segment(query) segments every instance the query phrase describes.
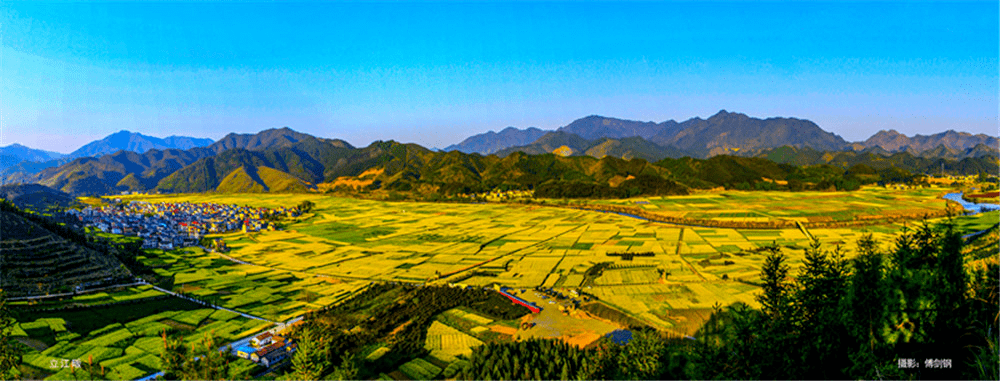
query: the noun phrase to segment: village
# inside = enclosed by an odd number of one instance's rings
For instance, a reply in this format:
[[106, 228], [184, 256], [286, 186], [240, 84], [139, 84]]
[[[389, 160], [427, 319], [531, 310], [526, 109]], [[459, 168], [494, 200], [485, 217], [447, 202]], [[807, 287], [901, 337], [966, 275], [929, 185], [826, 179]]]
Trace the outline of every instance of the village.
[[294, 217], [300, 214], [298, 207], [271, 209], [267, 208], [207, 203], [153, 203], [132, 201], [127, 204], [108, 205], [99, 207], [89, 206], [81, 210], [72, 210], [66, 211], [86, 226], [93, 227], [107, 233], [139, 237], [143, 239], [143, 248], [169, 250], [182, 247], [196, 246], [204, 235], [211, 233], [218, 233], [234, 231], [252, 232], [278, 229], [273, 220], [281, 216]]

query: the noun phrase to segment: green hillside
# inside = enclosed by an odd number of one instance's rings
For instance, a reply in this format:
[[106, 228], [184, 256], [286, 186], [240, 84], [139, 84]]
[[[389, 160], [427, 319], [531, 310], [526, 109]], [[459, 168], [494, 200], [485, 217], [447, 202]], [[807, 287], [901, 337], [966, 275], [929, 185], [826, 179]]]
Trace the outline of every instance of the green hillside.
[[[75, 195], [103, 194], [144, 190], [164, 192], [305, 192], [324, 182], [323, 189], [333, 189], [366, 172], [363, 188], [445, 195], [503, 189], [533, 189], [545, 183], [556, 194], [590, 194], [602, 197], [683, 191], [688, 188], [723, 187], [745, 189], [855, 189], [861, 183], [911, 181], [923, 173], [971, 174], [1000, 172], [1000, 159], [987, 148], [969, 148], [981, 155], [958, 158], [915, 156], [908, 152], [889, 153], [877, 147], [856, 151], [819, 151], [806, 147], [787, 146], [759, 151], [732, 151], [733, 155], [716, 155], [709, 159], [690, 158], [684, 151], [651, 143], [638, 136], [589, 141], [571, 133], [558, 131], [545, 134], [532, 145], [505, 149], [496, 155], [465, 154], [459, 151], [438, 152], [416, 145], [381, 140], [359, 149], [340, 141], [316, 138], [286, 129], [264, 131], [255, 135], [233, 135], [206, 149], [151, 151], [141, 155], [124, 151], [98, 158], [85, 158], [41, 172], [38, 182]], [[555, 155], [550, 152], [564, 145], [572, 150], [572, 156]], [[648, 176], [632, 182], [628, 192], [617, 187], [644, 174]], [[953, 150], [927, 151], [951, 155]], [[851, 169], [864, 169], [863, 173]]]
[[259, 193], [267, 191], [263, 184], [254, 176], [249, 175], [244, 166], [241, 166], [227, 175], [216, 188], [216, 191], [226, 193]]

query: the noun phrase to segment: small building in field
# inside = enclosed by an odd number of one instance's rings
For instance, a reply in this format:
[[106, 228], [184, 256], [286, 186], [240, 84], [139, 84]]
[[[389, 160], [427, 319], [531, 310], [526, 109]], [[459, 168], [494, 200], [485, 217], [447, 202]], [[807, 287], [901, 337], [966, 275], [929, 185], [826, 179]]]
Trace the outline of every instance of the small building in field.
[[286, 345], [285, 341], [279, 337], [276, 337], [279, 339], [259, 349], [249, 356], [252, 361], [258, 362], [267, 367], [289, 356], [294, 349]]
[[250, 359], [251, 356], [257, 349], [247, 345], [245, 345], [236, 348], [236, 355], [241, 358], [248, 359]]
[[250, 343], [252, 347], [258, 348], [265, 347], [273, 342], [273, 334], [270, 332], [265, 332], [251, 339]]

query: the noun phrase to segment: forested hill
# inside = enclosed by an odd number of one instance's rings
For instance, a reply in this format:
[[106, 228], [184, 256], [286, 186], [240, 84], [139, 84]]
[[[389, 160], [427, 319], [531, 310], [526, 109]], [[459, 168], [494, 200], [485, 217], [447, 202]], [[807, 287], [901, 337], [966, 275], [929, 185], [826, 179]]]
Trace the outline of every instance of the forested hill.
[[998, 173], [1000, 164], [995, 153], [961, 159], [915, 156], [909, 153], [847, 152], [822, 152], [804, 148], [787, 147], [769, 150], [756, 157], [718, 155], [708, 159], [681, 158], [618, 158], [625, 148], [641, 157], [646, 146], [630, 141], [642, 138], [601, 139], [593, 142], [562, 131], [547, 134], [553, 144], [563, 143], [585, 145], [587, 155], [527, 154], [519, 151], [487, 156], [457, 152], [435, 152], [415, 144], [380, 141], [359, 149], [339, 140], [323, 139], [284, 128], [263, 131], [253, 135], [229, 135], [211, 146], [180, 150], [150, 150], [143, 154], [123, 151], [97, 158], [82, 158], [55, 168], [46, 169], [29, 180], [75, 195], [105, 194], [129, 191], [194, 192], [292, 192], [340, 190], [351, 191], [380, 189], [443, 196], [496, 189], [536, 189], [545, 184], [543, 193], [556, 197], [621, 197], [642, 194], [682, 194], [689, 188], [727, 187], [745, 189], [854, 189], [860, 184], [881, 181], [913, 181], [915, 172], [961, 174]]

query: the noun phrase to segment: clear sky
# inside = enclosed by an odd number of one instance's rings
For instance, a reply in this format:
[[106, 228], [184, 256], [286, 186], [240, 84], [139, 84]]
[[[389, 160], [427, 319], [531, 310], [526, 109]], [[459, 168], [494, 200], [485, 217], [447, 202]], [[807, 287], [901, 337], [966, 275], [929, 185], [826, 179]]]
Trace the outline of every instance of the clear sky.
[[1000, 12], [997, 1], [960, 2], [551, 2], [400, 3], [336, 2], [303, 3], [121, 2], [21, 2], [0, 1], [0, 147], [15, 143], [64, 153], [122, 129], [159, 137], [182, 135], [217, 139], [232, 131], [244, 133], [285, 126], [321, 137], [342, 138], [357, 146], [388, 139], [442, 148], [472, 135], [509, 126], [554, 129], [591, 114], [646, 121], [708, 117], [723, 109], [760, 117], [784, 116], [808, 119], [850, 141], [862, 140], [881, 129], [895, 129], [906, 134], [931, 134], [949, 129], [998, 135], [998, 44]]

